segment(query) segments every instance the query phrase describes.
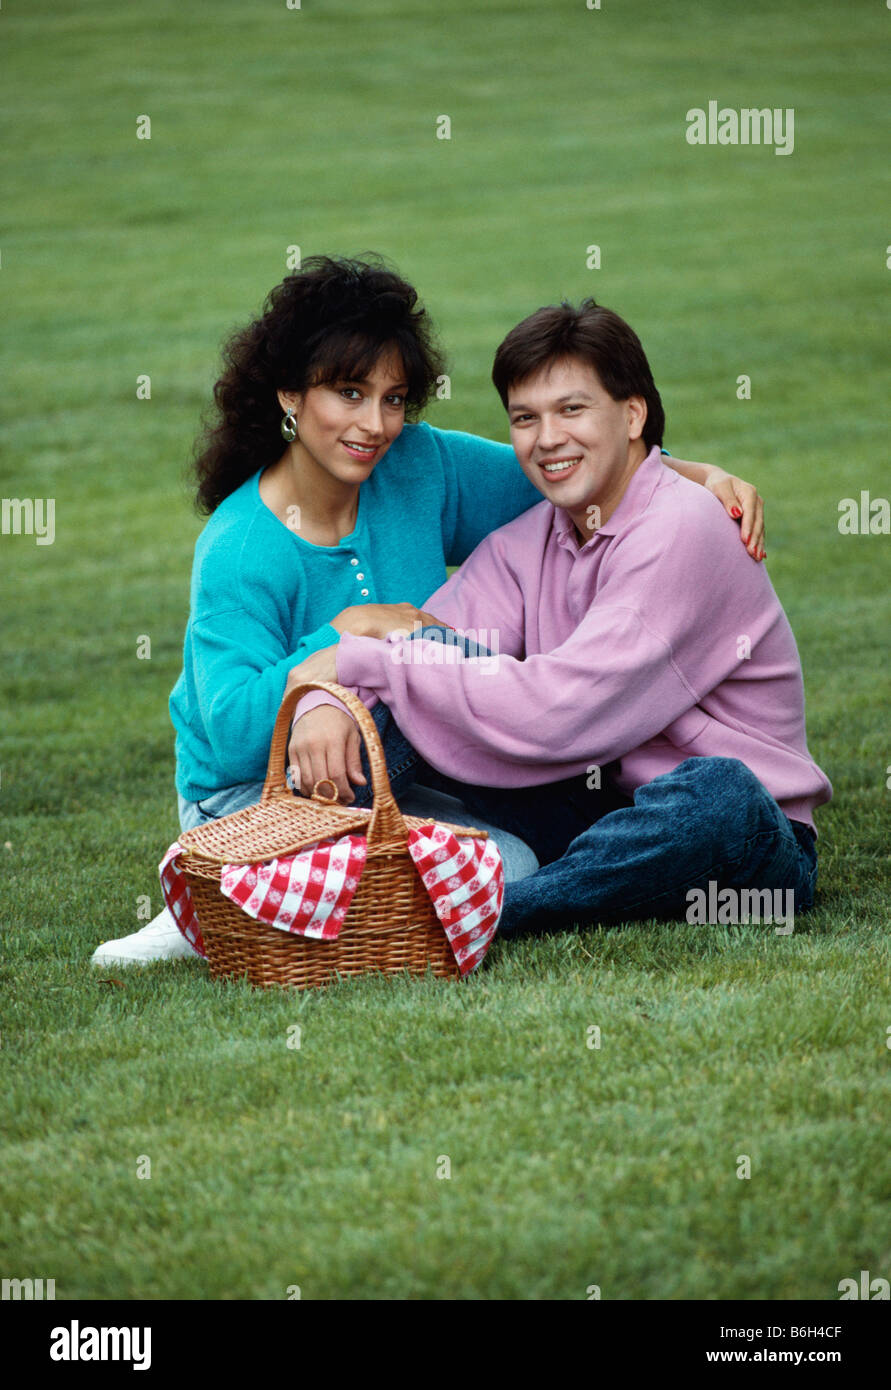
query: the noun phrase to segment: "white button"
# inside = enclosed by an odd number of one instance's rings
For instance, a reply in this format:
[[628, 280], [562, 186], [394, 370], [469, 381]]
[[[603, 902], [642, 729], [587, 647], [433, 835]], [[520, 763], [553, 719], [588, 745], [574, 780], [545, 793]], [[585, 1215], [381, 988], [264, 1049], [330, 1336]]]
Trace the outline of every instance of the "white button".
[[362, 596], [368, 596], [370, 591], [366, 588], [364, 588], [360, 591]]
[[364, 573], [358, 572], [355, 577], [356, 577], [357, 581], [361, 581], [365, 579]]
[[354, 557], [355, 558], [351, 558], [350, 563], [354, 566], [358, 565], [358, 559]]

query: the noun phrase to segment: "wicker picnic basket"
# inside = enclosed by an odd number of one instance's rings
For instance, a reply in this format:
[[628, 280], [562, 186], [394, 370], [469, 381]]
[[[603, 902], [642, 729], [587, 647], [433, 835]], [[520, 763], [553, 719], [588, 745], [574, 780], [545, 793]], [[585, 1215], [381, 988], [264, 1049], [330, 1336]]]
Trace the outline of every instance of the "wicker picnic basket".
[[[275, 722], [261, 802], [182, 833], [180, 864], [189, 885], [213, 979], [246, 977], [254, 986], [291, 986], [300, 989], [324, 985], [337, 975], [353, 975], [371, 971], [425, 973], [429, 967], [437, 977], [456, 977], [459, 973], [454, 954], [407, 848], [408, 829], [430, 823], [429, 819], [402, 815], [393, 796], [377, 729], [364, 704], [348, 690], [334, 683], [312, 682], [293, 688], [284, 698]], [[367, 835], [367, 862], [337, 939], [321, 940], [283, 931], [253, 919], [219, 890], [222, 865], [257, 863], [296, 853], [319, 841], [350, 833]], [[338, 805], [335, 795], [323, 795], [319, 788], [332, 783], [316, 783], [311, 798], [297, 797], [285, 784], [286, 756], [292, 714], [299, 700], [311, 690], [327, 690], [350, 709], [364, 738], [371, 773], [373, 804], [371, 811]], [[484, 831], [449, 825], [454, 833], [485, 838]]]

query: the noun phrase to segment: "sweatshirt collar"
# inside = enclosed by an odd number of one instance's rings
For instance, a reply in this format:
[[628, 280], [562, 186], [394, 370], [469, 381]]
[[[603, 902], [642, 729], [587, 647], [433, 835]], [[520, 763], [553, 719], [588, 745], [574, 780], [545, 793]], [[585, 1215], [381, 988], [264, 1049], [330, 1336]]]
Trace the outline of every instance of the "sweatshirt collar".
[[660, 446], [654, 446], [635, 471], [617, 507], [608, 520], [593, 532], [591, 538], [582, 545], [579, 544], [574, 524], [568, 512], [562, 508], [554, 508], [554, 531], [560, 544], [578, 553], [585, 551], [601, 536], [614, 536], [626, 530], [633, 520], [646, 509], [663, 475], [664, 468]]

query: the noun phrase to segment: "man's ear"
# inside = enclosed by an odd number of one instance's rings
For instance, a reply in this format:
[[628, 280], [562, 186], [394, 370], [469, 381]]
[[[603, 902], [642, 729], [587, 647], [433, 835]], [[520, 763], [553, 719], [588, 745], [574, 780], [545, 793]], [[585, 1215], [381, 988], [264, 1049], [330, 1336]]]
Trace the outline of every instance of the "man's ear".
[[645, 399], [640, 396], [632, 396], [627, 399], [629, 440], [637, 440], [642, 436], [647, 418], [647, 405]]

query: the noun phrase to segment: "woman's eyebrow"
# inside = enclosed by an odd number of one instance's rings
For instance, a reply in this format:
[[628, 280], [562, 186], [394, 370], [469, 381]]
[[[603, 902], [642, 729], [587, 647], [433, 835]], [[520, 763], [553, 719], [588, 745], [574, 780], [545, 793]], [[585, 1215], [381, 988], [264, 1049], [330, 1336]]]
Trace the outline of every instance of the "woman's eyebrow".
[[[360, 378], [344, 376], [335, 379], [347, 385], [366, 386], [371, 385], [370, 379], [364, 378]], [[403, 387], [407, 388], [409, 382], [401, 380], [391, 384], [387, 389], [392, 390], [398, 387]]]

